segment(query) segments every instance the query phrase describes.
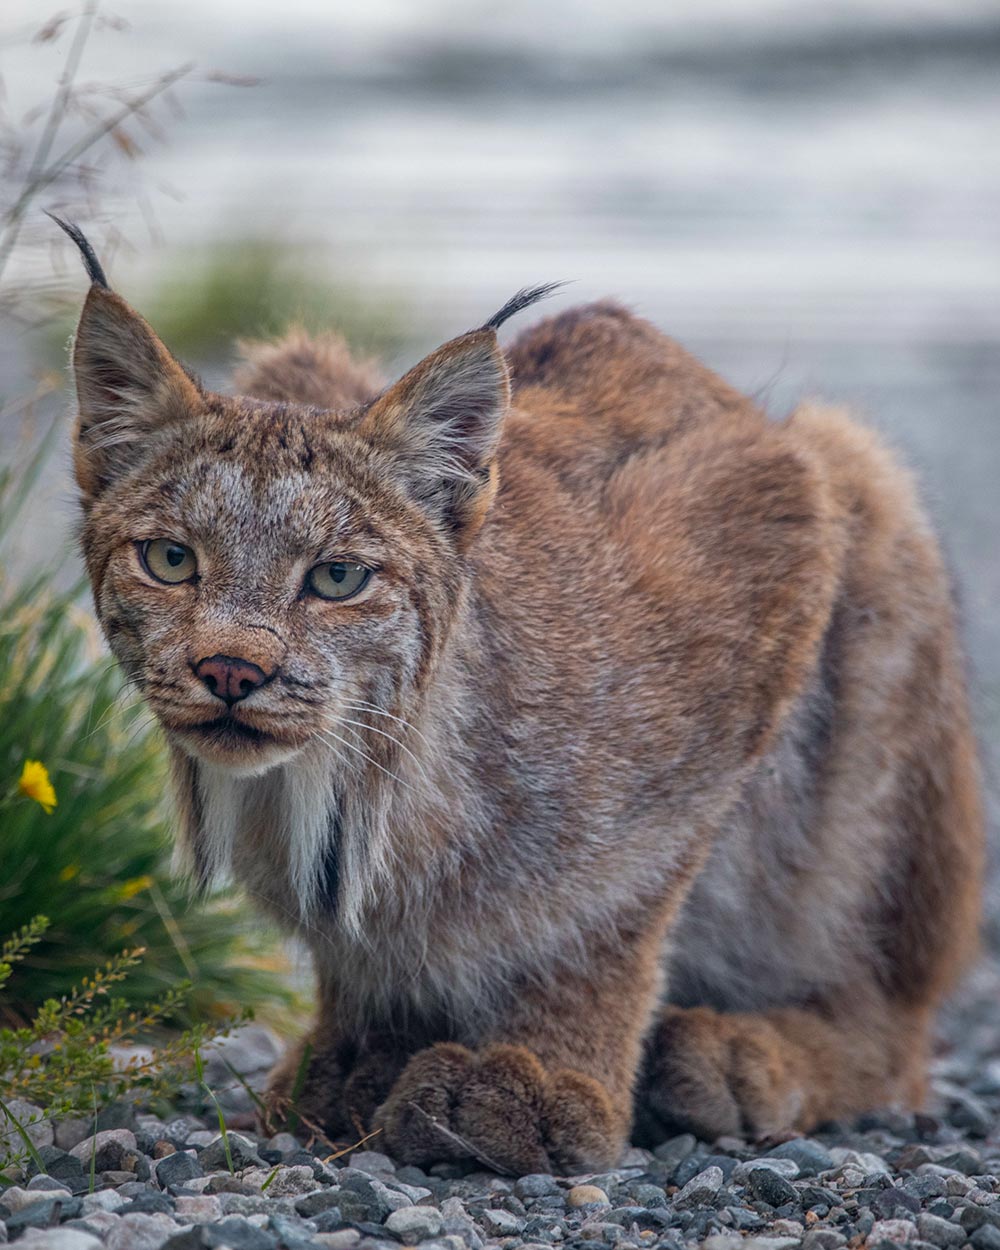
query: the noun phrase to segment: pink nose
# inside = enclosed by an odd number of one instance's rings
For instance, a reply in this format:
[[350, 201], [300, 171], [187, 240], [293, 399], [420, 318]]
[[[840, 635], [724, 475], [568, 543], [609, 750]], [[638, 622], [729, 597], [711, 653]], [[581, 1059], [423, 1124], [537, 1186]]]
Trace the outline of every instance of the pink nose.
[[241, 658], [217, 654], [200, 660], [194, 667], [194, 672], [213, 695], [231, 705], [245, 698], [268, 681], [274, 672], [267, 673], [257, 665]]

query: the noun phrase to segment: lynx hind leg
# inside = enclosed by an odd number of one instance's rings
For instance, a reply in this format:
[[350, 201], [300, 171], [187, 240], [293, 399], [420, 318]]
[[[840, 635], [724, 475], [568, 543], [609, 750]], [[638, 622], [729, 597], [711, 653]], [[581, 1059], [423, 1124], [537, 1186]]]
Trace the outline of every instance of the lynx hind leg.
[[[926, 1023], [908, 1014], [895, 1022], [887, 1005], [844, 1017], [806, 1009], [783, 1009], [760, 1014], [721, 1013], [709, 1008], [665, 1008], [649, 1037], [645, 1066], [636, 1101], [636, 1138], [653, 1144], [675, 1131], [689, 1131], [709, 1141], [725, 1134], [757, 1138], [789, 1129], [808, 1130], [820, 1122], [917, 1096], [925, 1051]], [[898, 1039], [906, 1036], [908, 1055], [902, 1055]]]

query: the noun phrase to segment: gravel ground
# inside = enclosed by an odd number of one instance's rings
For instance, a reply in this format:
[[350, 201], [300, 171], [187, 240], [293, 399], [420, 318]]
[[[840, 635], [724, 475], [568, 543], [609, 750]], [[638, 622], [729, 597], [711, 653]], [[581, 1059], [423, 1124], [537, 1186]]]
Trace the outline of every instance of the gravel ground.
[[[423, 1171], [366, 1148], [327, 1163], [328, 1148], [307, 1149], [286, 1133], [265, 1140], [251, 1132], [250, 1098], [240, 1086], [224, 1090], [226, 1069], [220, 1058], [209, 1063], [206, 1075], [227, 1108], [232, 1173], [215, 1120], [184, 1115], [166, 1121], [123, 1107], [111, 1110], [113, 1125], [96, 1134], [96, 1192], [90, 1192], [91, 1128], [83, 1120], [37, 1125], [33, 1130], [49, 1175], [26, 1174], [0, 1194], [0, 1240], [40, 1250], [198, 1250], [209, 1247], [257, 1250], [394, 1250], [401, 1245], [433, 1250], [609, 1249], [613, 1247], [699, 1247], [710, 1250], [840, 1250], [885, 1250], [902, 1244], [914, 1250], [1000, 1250], [1000, 1057], [1000, 976], [992, 965], [982, 967], [945, 1019], [927, 1113], [883, 1113], [800, 1137], [752, 1143], [725, 1138], [709, 1146], [688, 1135], [672, 1137], [650, 1152], [632, 1148], [615, 1171], [567, 1178], [537, 1175], [514, 1179], [446, 1164]], [[275, 1043], [265, 1031], [253, 1026], [227, 1043], [226, 1058], [257, 1081], [274, 1058]]]

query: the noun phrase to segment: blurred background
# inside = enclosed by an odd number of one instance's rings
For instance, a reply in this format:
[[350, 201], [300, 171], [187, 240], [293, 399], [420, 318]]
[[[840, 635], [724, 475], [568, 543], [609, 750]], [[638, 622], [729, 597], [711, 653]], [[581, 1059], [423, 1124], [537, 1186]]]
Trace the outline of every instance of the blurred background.
[[[17, 487], [26, 457], [68, 402], [61, 383], [66, 339], [86, 286], [77, 258], [40, 209], [66, 212], [88, 231], [118, 288], [212, 385], [224, 385], [237, 337], [273, 333], [291, 318], [337, 327], [399, 372], [437, 342], [482, 321], [517, 287], [560, 278], [573, 284], [545, 310], [611, 294], [651, 319], [779, 417], [806, 395], [849, 404], [880, 428], [918, 471], [953, 558], [964, 607], [978, 720], [992, 769], [1000, 757], [1000, 412], [1000, 5], [994, 0], [846, 0], [824, 6], [787, 0], [615, 0], [510, 0], [502, 6], [470, 0], [372, 0], [349, 6], [317, 0], [135, 0], [50, 14], [40, 0], [4, 0], [0, 13], [4, 181], [0, 194], [0, 448]], [[5, 559], [9, 585], [71, 548], [73, 512], [64, 433], [57, 423], [54, 446], [8, 535]], [[56, 583], [68, 587], [80, 570], [70, 553]], [[56, 174], [20, 202], [49, 161]], [[37, 153], [53, 123], [57, 131], [40, 165]]]

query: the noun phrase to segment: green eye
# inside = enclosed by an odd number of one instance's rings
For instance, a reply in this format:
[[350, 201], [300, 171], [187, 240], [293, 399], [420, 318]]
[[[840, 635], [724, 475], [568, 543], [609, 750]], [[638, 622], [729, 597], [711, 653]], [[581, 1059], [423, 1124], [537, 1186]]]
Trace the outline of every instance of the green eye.
[[344, 600], [357, 594], [367, 583], [371, 575], [371, 570], [363, 565], [353, 562], [337, 561], [316, 566], [309, 571], [306, 580], [307, 587], [320, 597], [329, 600]]
[[148, 573], [158, 581], [170, 584], [177, 584], [190, 580], [198, 570], [195, 554], [188, 546], [163, 538], [144, 542], [140, 549], [141, 559]]

